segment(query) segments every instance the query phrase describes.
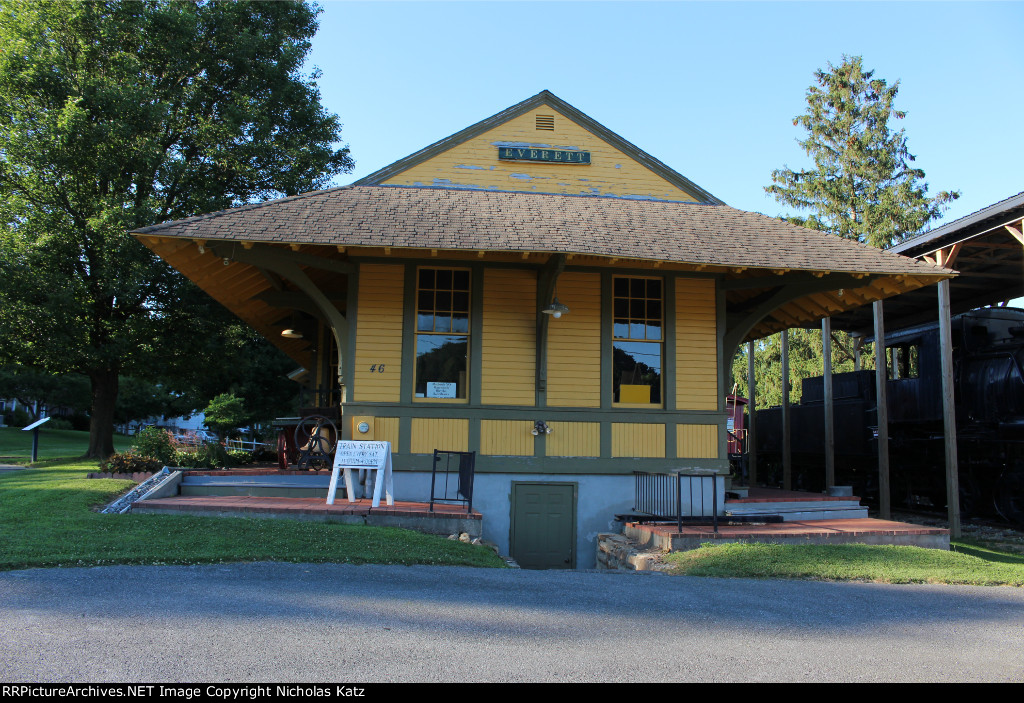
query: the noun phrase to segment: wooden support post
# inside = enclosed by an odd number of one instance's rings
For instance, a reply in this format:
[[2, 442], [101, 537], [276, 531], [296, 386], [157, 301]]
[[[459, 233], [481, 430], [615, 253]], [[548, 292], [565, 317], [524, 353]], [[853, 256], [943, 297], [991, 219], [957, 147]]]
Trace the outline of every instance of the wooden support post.
[[756, 390], [755, 367], [755, 342], [751, 341], [748, 345], [747, 353], [748, 357], [748, 402], [747, 406], [748, 414], [747, 439], [748, 473], [748, 487], [752, 488], [756, 486], [757, 472], [756, 429]]
[[854, 370], [858, 372], [862, 370], [862, 359], [861, 352], [864, 341], [864, 337], [859, 335], [853, 340], [854, 354]]
[[879, 511], [881, 519], [891, 519], [889, 473], [888, 436], [887, 397], [887, 370], [884, 335], [884, 314], [882, 301], [873, 302], [875, 344], [877, 428], [878, 433]]
[[824, 436], [825, 458], [825, 481], [826, 489], [830, 489], [835, 485], [834, 428], [834, 419], [831, 346], [831, 317], [822, 318], [823, 363], [824, 367], [823, 381], [824, 391], [823, 405], [824, 409]]
[[959, 494], [957, 433], [955, 415], [949, 290], [949, 279], [944, 279], [937, 284], [940, 334], [940, 349], [945, 448], [946, 484], [949, 527], [951, 538], [959, 538], [961, 534]]
[[792, 484], [791, 432], [789, 378], [788, 330], [781, 330], [781, 339], [782, 389], [782, 429], [783, 439], [782, 453], [783, 469], [783, 490], [791, 490]]

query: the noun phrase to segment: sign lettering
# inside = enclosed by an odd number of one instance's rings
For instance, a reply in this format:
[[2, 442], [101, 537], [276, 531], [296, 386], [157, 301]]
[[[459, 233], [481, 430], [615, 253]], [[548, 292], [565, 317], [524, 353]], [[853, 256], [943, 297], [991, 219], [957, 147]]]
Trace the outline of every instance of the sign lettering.
[[509, 147], [498, 147], [498, 160], [520, 161], [553, 162], [580, 164], [591, 164], [591, 159], [590, 151], [538, 149], [529, 149]]

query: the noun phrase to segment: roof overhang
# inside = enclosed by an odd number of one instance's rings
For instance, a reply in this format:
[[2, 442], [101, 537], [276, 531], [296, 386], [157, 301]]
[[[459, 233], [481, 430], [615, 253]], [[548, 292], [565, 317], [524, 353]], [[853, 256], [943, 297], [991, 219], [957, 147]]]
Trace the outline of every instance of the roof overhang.
[[370, 186], [331, 189], [144, 228], [133, 232], [143, 243], [303, 365], [309, 367], [310, 342], [281, 338], [280, 331], [298, 311], [315, 316], [325, 308], [274, 271], [285, 264], [303, 273], [343, 315], [348, 274], [354, 261], [372, 259], [504, 262], [542, 266], [555, 256], [564, 256], [566, 267], [612, 267], [620, 269], [687, 272], [718, 277], [725, 299], [729, 343], [758, 338], [786, 328], [813, 324], [816, 320], [923, 287], [957, 274], [948, 268], [900, 256], [758, 214], [721, 206], [544, 194]]
[[[950, 310], [953, 315], [986, 306], [995, 305], [1024, 296], [1024, 193], [1020, 193], [969, 215], [907, 240], [893, 247], [888, 251], [923, 261], [956, 268], [960, 274], [950, 282]], [[929, 290], [913, 290], [890, 300], [885, 307], [886, 329], [897, 329], [933, 321], [938, 317], [936, 296]], [[833, 319], [833, 326], [870, 337], [873, 333], [870, 309], [850, 311]]]

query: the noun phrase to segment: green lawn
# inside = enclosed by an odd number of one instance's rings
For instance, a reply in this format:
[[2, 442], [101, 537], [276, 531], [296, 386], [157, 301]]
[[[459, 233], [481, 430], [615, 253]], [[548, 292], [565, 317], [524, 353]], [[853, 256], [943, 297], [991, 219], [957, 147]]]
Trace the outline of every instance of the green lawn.
[[130, 481], [111, 479], [86, 479], [87, 472], [96, 470], [96, 463], [87, 461], [41, 461], [38, 468], [0, 473], [0, 569], [61, 566], [87, 566], [117, 564], [182, 564], [263, 561], [463, 565], [500, 568], [505, 563], [488, 548], [401, 529], [290, 521], [131, 514], [106, 516], [93, 511], [132, 485]]
[[705, 545], [696, 550], [669, 554], [665, 560], [674, 574], [719, 577], [808, 579], [821, 580], [851, 580], [890, 583], [929, 583], [1024, 586], [1024, 555], [997, 550], [977, 541], [954, 542], [952, 551], [903, 546], [832, 545], [799, 545], [743, 544]]
[[[48, 430], [44, 424], [40, 429], [38, 456], [40, 460], [71, 459], [83, 456], [88, 448], [88, 432], [69, 430]], [[32, 431], [24, 431], [20, 428], [5, 427], [0, 429], [0, 464], [28, 465], [31, 459]], [[123, 451], [131, 447], [131, 438], [115, 434], [114, 443], [116, 451]]]

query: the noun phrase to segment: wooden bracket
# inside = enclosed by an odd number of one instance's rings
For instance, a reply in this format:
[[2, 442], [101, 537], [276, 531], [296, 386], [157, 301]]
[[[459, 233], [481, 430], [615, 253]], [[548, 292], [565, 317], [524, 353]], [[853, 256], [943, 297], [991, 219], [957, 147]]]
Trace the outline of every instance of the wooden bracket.
[[947, 248], [939, 250], [935, 252], [935, 264], [948, 268], [952, 266], [961, 250], [963, 242], [957, 242], [957, 243]]
[[1005, 225], [1006, 230], [1020, 243], [1024, 246], [1024, 233], [1021, 231], [1024, 230], [1024, 220], [1022, 220], [1021, 227], [1020, 229], [1011, 225]]

